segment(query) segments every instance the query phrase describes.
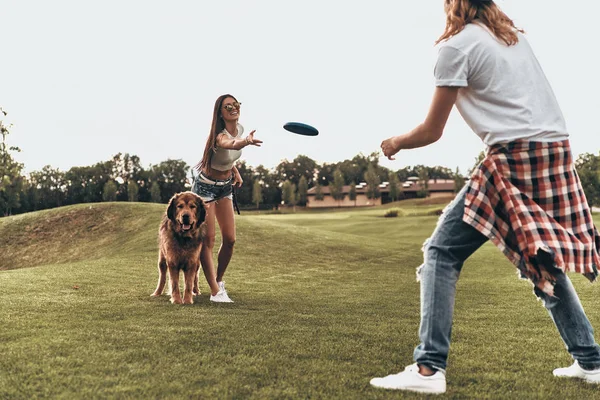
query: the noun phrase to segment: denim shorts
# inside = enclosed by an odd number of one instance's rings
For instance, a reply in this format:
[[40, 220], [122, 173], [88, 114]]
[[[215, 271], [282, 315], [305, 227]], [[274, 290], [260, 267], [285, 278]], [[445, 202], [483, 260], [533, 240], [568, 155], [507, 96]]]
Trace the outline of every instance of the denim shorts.
[[233, 186], [232, 188], [233, 177], [226, 180], [219, 180], [210, 178], [201, 173], [193, 181], [192, 191], [197, 194], [207, 203], [216, 201], [223, 198], [233, 199]]

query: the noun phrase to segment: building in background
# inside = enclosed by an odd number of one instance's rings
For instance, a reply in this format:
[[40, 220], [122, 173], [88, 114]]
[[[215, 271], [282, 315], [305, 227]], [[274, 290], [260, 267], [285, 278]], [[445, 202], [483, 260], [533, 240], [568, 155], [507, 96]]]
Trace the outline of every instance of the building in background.
[[[391, 202], [389, 182], [384, 182], [379, 185], [380, 198], [367, 199], [367, 186], [365, 182], [361, 182], [356, 186], [356, 200], [350, 200], [349, 196], [351, 185], [344, 185], [342, 191], [345, 197], [341, 200], [335, 200], [332, 196], [328, 186], [321, 186], [321, 192], [324, 198], [321, 200], [316, 200], [316, 187], [310, 188], [307, 193], [307, 208], [314, 208], [355, 207], [377, 206]], [[425, 190], [428, 198], [443, 197], [448, 197], [454, 195], [454, 180], [446, 179], [432, 179], [428, 181], [426, 190], [417, 177], [411, 178], [399, 185], [398, 200], [425, 197], [423, 194]]]

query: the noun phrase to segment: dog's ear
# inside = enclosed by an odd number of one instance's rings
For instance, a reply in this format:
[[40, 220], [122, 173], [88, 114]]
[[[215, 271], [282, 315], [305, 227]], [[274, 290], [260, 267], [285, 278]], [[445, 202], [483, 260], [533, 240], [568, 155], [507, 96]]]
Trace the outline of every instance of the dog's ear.
[[206, 206], [203, 200], [198, 196], [196, 200], [197, 212], [197, 223], [198, 225], [202, 224], [205, 220], [206, 216]]
[[178, 194], [176, 194], [172, 196], [169, 202], [167, 209], [167, 215], [168, 219], [173, 220], [174, 220], [175, 207], [176, 201], [178, 197]]

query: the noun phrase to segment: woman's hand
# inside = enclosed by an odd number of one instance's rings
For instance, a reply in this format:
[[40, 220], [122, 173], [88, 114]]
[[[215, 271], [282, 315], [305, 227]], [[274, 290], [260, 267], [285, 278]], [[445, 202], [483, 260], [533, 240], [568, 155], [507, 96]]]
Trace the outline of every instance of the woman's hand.
[[256, 139], [254, 137], [255, 130], [252, 130], [245, 139], [246, 143], [246, 145], [253, 145], [259, 147], [260, 147], [263, 142], [262, 140]]
[[243, 179], [237, 170], [238, 169], [234, 170], [234, 174], [232, 184], [235, 187], [241, 187], [243, 183]]
[[399, 140], [399, 136], [395, 136], [383, 141], [381, 144], [381, 148], [382, 150], [384, 155], [390, 160], [395, 160], [395, 159], [394, 155], [400, 151]]

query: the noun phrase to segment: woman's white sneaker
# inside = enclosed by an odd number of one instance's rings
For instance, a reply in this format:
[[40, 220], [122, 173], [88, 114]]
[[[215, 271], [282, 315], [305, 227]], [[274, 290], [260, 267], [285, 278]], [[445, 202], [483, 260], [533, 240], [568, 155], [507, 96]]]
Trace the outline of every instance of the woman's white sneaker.
[[224, 289], [220, 289], [216, 295], [211, 295], [210, 298], [211, 303], [212, 302], [225, 303], [233, 303], [233, 302], [229, 297], [227, 293]]
[[381, 378], [374, 378], [369, 382], [372, 386], [385, 389], [399, 390], [403, 390], [423, 393], [440, 394], [445, 393], [446, 389], [446, 380], [444, 372], [438, 370], [432, 376], [425, 376], [420, 374], [418, 365], [416, 363], [406, 367], [404, 371], [397, 374], [391, 375]]
[[558, 368], [553, 371], [553, 375], [557, 377], [577, 378], [585, 380], [587, 382], [593, 383], [600, 384], [600, 368], [593, 370], [586, 370], [580, 367], [580, 366], [576, 360], [571, 366], [562, 368]]

